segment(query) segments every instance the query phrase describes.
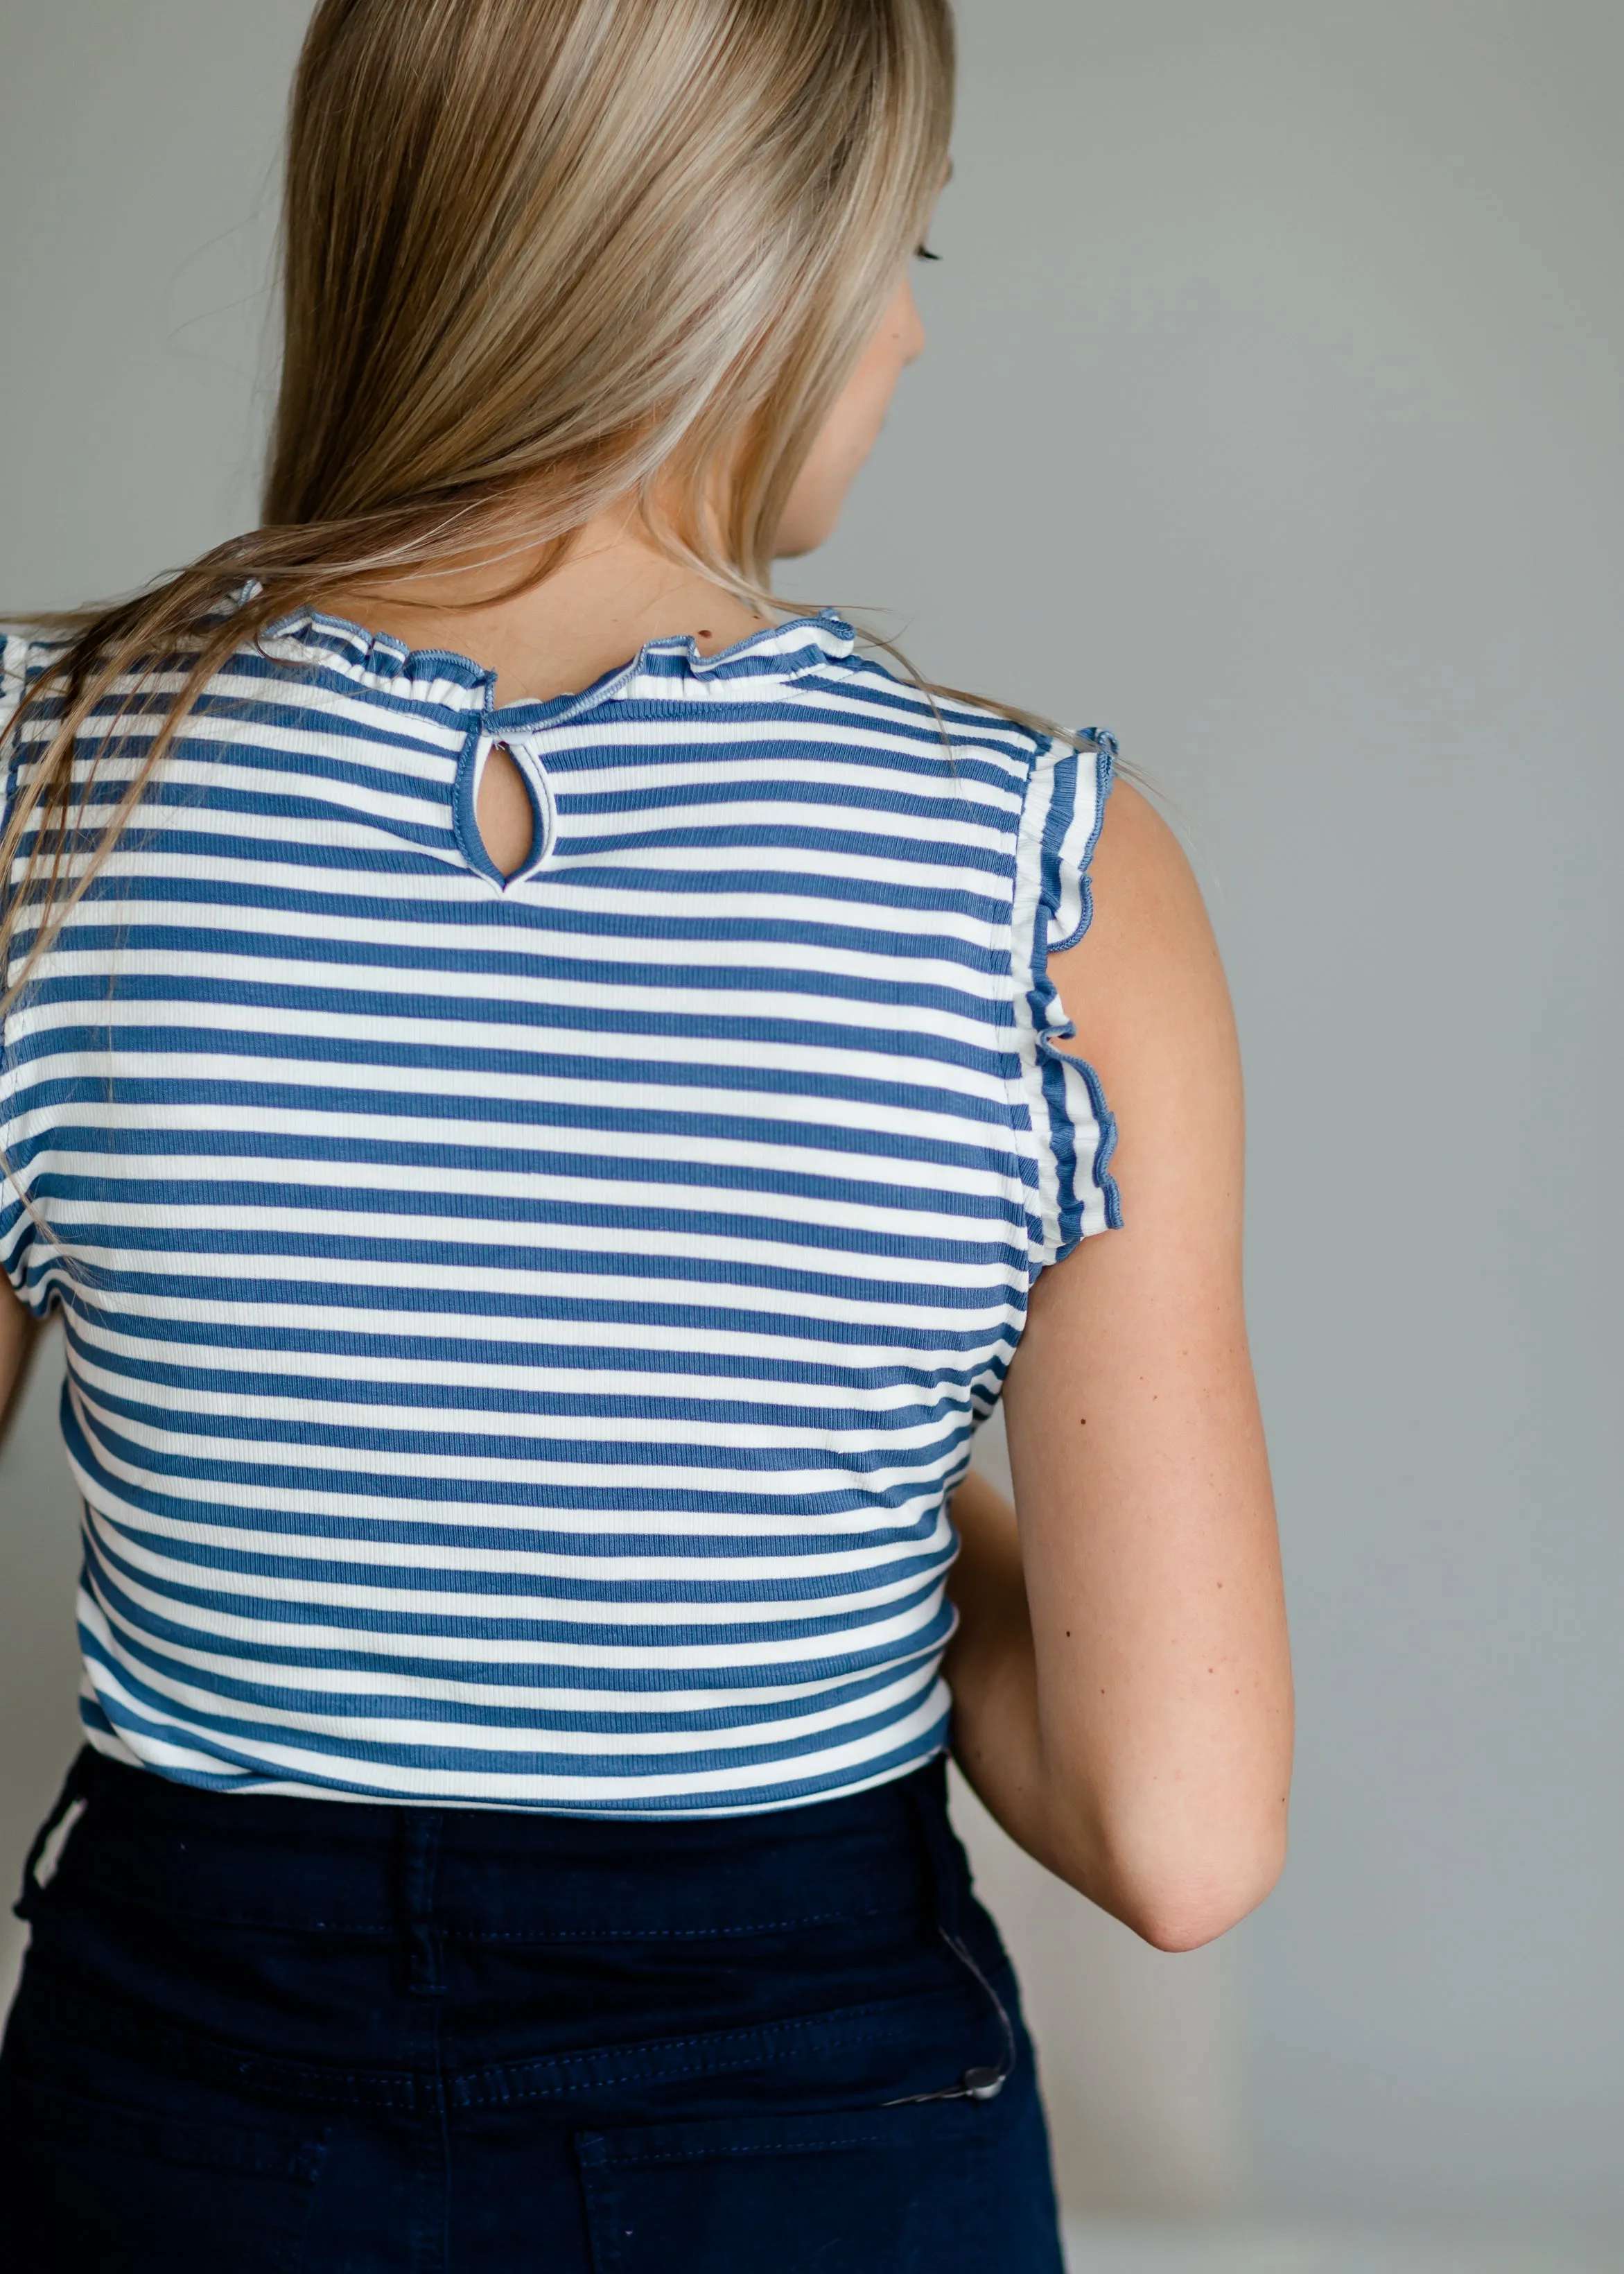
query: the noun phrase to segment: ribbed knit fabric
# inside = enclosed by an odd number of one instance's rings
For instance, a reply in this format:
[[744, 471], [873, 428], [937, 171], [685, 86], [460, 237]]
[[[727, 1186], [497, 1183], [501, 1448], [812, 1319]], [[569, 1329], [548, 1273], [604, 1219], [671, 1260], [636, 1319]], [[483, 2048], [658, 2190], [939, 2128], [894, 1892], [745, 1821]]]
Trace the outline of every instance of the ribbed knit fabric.
[[[0, 1197], [0, 1255], [25, 1302], [66, 1317], [65, 1442], [85, 1501], [83, 1717], [101, 1751], [205, 1787], [590, 1812], [694, 1814], [783, 1806], [898, 1776], [944, 1744], [950, 1493], [1018, 1344], [1032, 1277], [1117, 1216], [1108, 1116], [1045, 972], [1088, 922], [1087, 864], [1111, 773], [1110, 737], [1072, 748], [956, 701], [941, 708], [870, 659], [836, 616], [793, 619], [713, 658], [665, 639], [580, 696], [496, 708], [488, 672], [304, 613], [238, 651], [184, 727], [138, 817], [5, 1023], [0, 1139], [17, 1179]], [[474, 822], [480, 767], [500, 742], [530, 787], [538, 828], [527, 866], [504, 883]], [[8, 640], [0, 730], [51, 651]], [[47, 710], [0, 744], [8, 803], [49, 724]], [[102, 750], [92, 799], [115, 798], [135, 759]]]

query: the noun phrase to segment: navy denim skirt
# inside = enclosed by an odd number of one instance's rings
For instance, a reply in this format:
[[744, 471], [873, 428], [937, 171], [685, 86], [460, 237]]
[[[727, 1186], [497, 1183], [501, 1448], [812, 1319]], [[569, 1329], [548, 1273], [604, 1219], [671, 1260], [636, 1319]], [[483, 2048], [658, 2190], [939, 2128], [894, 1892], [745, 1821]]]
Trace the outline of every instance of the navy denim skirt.
[[85, 1803], [47, 1883], [32, 1864], [22, 1904], [32, 1943], [0, 2062], [0, 2259], [39, 2274], [1060, 2274], [1044, 2122], [1011, 1971], [948, 1824], [941, 1764], [871, 1792], [759, 1817], [647, 1823], [208, 1794], [83, 1756], [64, 1799]]

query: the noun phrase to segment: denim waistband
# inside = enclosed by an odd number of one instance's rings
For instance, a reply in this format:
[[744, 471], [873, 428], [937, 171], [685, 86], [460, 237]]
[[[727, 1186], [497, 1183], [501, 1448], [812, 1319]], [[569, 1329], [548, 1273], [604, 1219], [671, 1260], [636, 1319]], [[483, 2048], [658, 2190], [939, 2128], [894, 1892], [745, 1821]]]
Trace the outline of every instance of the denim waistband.
[[[180, 1916], [310, 1931], [383, 1937], [397, 1932], [404, 1912], [446, 1938], [542, 1943], [750, 1935], [929, 1905], [951, 1926], [968, 1876], [946, 1818], [944, 1765], [939, 1760], [871, 1791], [763, 1814], [717, 1818], [639, 1821], [209, 1793], [86, 1752], [76, 1762], [53, 1822], [84, 1803], [57, 1870], [61, 1894], [84, 1888]], [[44, 1833], [29, 1864], [19, 1913], [32, 1914]]]

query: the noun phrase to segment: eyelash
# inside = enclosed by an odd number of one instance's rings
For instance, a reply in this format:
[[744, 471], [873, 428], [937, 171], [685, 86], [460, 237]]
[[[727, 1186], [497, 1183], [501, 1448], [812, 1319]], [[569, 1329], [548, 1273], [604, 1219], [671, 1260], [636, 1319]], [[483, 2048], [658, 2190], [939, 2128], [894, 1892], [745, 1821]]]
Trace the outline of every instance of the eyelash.
[[943, 257], [931, 250], [922, 243], [915, 250], [915, 258], [928, 261], [939, 261]]

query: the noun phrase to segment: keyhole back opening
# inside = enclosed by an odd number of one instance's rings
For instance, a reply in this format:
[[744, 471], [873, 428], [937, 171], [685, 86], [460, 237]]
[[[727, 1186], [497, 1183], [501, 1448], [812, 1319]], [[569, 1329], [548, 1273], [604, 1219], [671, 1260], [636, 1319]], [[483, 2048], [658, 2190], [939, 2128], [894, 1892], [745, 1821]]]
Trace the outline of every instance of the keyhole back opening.
[[505, 879], [511, 878], [532, 859], [538, 819], [529, 786], [518, 763], [507, 743], [496, 742], [488, 752], [482, 769], [475, 805], [478, 833], [489, 859]]

